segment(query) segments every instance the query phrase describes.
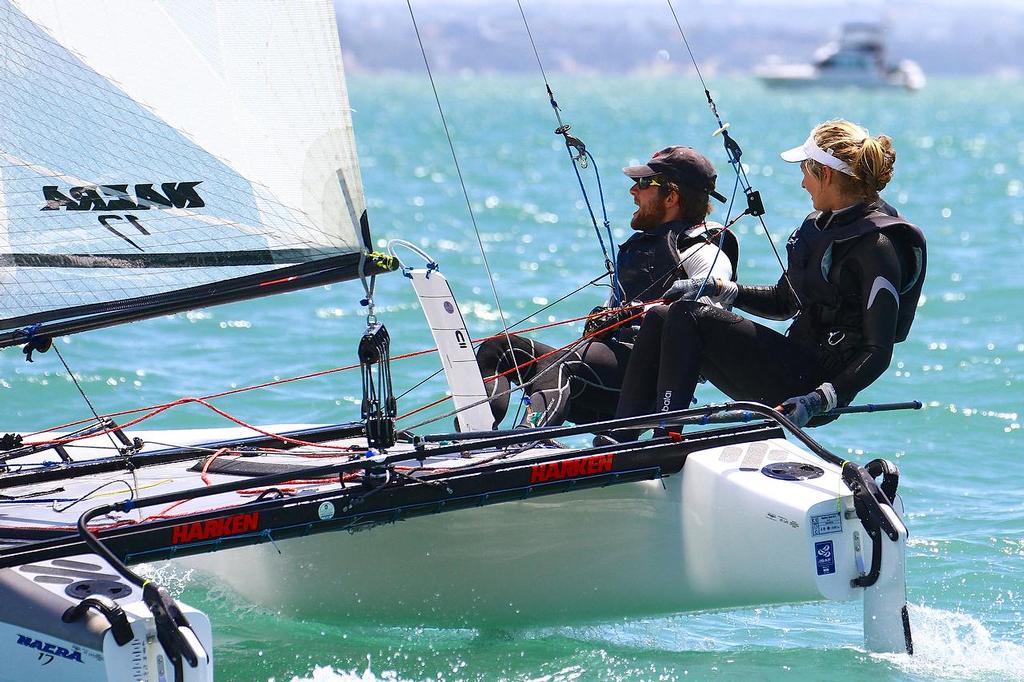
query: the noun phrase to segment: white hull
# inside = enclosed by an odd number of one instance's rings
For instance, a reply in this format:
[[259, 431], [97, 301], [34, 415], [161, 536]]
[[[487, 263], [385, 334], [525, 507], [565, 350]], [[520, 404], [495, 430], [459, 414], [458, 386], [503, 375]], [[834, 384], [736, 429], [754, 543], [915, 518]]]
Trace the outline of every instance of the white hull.
[[[869, 565], [871, 547], [857, 518], [842, 520], [842, 532], [812, 535], [812, 517], [836, 513], [838, 489], [846, 492], [839, 505], [852, 511], [849, 492], [839, 481], [837, 468], [824, 463], [783, 439], [691, 453], [681, 473], [659, 480], [638, 482], [416, 518], [362, 532], [304, 538], [192, 557], [183, 561], [214, 574], [250, 600], [290, 615], [375, 624], [521, 626], [593, 621], [760, 604], [858, 598], [863, 590], [849, 586], [858, 573], [853, 534], [861, 534], [862, 565]], [[805, 481], [776, 480], [761, 473], [761, 465], [776, 461], [808, 462], [825, 469], [823, 477]], [[835, 573], [819, 574], [816, 569], [815, 542], [833, 542]]]
[[[241, 490], [192, 499], [160, 514], [181, 514], [182, 522], [164, 531], [172, 547], [149, 546], [165, 557], [176, 546], [203, 553], [180, 557], [174, 562], [205, 570], [254, 603], [296, 617], [357, 624], [504, 628], [593, 622], [753, 605], [864, 598], [865, 640], [871, 650], [901, 652], [909, 648], [904, 569], [906, 531], [895, 510], [881, 506], [898, 533], [893, 542], [881, 536], [882, 560], [877, 582], [867, 589], [850, 585], [872, 565], [872, 544], [838, 468], [781, 437], [761, 440], [752, 432], [688, 454], [680, 471], [648, 469], [650, 446], [609, 452], [530, 448], [518, 452], [478, 451], [471, 457], [430, 457], [424, 471], [447, 472], [428, 515], [411, 517], [361, 532], [316, 532], [318, 522], [333, 523], [335, 511], [320, 495], [360, 490], [358, 483], [326, 479], [304, 483], [312, 488], [274, 503], [278, 512], [303, 511], [294, 527], [312, 535], [277, 537], [274, 542], [223, 549], [220, 539], [261, 528]], [[62, 624], [61, 611], [81, 599], [63, 595], [64, 584], [39, 584], [34, 567], [23, 560], [17, 567], [0, 570], [0, 591], [8, 602], [17, 594], [22, 605], [0, 610], [0, 627], [21, 672], [37, 664], [38, 647], [80, 652], [74, 670], [98, 680], [119, 680], [126, 670], [125, 657], [160, 654], [146, 635], [148, 618], [134, 586], [129, 596], [115, 597], [131, 617], [136, 636], [127, 647], [113, 645], [105, 620], [93, 613], [88, 623]], [[14, 528], [68, 528], [80, 513], [111, 494], [97, 484], [124, 477], [123, 470], [63, 481], [62, 494], [88, 498], [70, 513], [26, 501], [27, 509], [8, 505], [5, 523]], [[192, 466], [194, 460], [145, 466], [134, 471], [140, 491], [200, 490], [239, 476]], [[480, 466], [499, 460], [498, 468], [529, 484], [503, 490], [493, 486], [461, 498], [459, 477], [476, 480]], [[243, 434], [236, 430], [138, 433], [150, 442], [194, 443]], [[304, 462], [301, 452], [234, 458], [230, 466]], [[678, 465], [686, 444], [667, 443], [661, 451]], [[188, 517], [206, 510], [221, 511], [221, 521], [194, 523]], [[388, 517], [407, 503], [416, 506], [415, 492], [383, 507]], [[211, 651], [208, 621], [196, 612], [203, 649]], [[46, 481], [10, 492], [47, 494], [53, 485]], [[194, 680], [209, 680], [210, 666], [188, 670]], [[518, 499], [490, 504], [487, 497], [510, 491]], [[96, 631], [85, 644], [69, 645], [89, 627]], [[444, 512], [462, 499], [478, 505]], [[333, 499], [359, 506], [358, 495]], [[147, 560], [145, 551], [131, 555], [131, 561]], [[600, 459], [608, 468], [583, 467]], [[613, 483], [622, 474], [631, 482]]]
[[[108, 564], [91, 554], [0, 570], [0, 682], [165, 682], [172, 679], [173, 666], [155, 637], [154, 618], [142, 600], [142, 591], [121, 578]], [[81, 591], [72, 596], [67, 592], [90, 582], [96, 594], [111, 593], [124, 614], [124, 624], [130, 629], [131, 639], [122, 645], [116, 641], [110, 619], [92, 607], [72, 622], [63, 622], [64, 611], [82, 602]], [[186, 605], [180, 605], [202, 647], [197, 666], [184, 668], [184, 682], [213, 682], [212, 633], [208, 617]]]
[[801, 76], [776, 75], [769, 73], [758, 73], [757, 76], [761, 82], [770, 87], [791, 88], [817, 87], [822, 88], [842, 88], [846, 87], [872, 89], [917, 90], [923, 86], [903, 76], [885, 77], [879, 75], [858, 73], [850, 74], [817, 74], [805, 77]]

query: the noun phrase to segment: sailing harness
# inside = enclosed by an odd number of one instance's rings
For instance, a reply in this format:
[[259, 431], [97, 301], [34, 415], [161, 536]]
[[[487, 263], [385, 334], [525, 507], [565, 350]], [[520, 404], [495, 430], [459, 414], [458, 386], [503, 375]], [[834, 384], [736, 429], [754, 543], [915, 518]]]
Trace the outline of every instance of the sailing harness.
[[793, 234], [787, 245], [791, 282], [803, 300], [802, 319], [820, 334], [829, 333], [828, 344], [834, 346], [844, 341], [841, 337], [857, 334], [856, 322], [862, 306], [870, 307], [872, 301], [848, 303], [839, 283], [843, 262], [840, 249], [869, 234], [882, 233], [893, 242], [902, 259], [901, 268], [905, 274], [903, 282], [889, 282], [879, 277], [872, 286], [873, 297], [888, 292], [897, 300], [898, 308], [894, 341], [901, 342], [906, 339], [915, 316], [922, 289], [927, 263], [926, 239], [920, 229], [889, 210], [883, 201], [854, 206], [831, 216], [827, 230], [819, 227], [820, 215], [812, 213]]

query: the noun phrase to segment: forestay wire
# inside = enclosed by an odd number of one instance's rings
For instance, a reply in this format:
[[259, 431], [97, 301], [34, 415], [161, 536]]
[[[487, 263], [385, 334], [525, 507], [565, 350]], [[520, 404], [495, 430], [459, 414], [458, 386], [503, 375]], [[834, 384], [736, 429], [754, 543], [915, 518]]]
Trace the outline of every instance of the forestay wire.
[[[545, 84], [547, 95], [558, 124], [554, 132], [563, 137], [582, 195], [601, 248], [604, 259], [604, 265], [612, 280], [612, 303], [615, 307], [622, 302], [618, 278], [617, 263], [610, 255], [609, 249], [614, 243], [606, 208], [598, 166], [593, 156], [579, 138], [569, 134], [570, 126], [562, 121], [560, 108], [556, 101], [521, 1], [516, 0], [540, 71]], [[588, 164], [593, 165], [602, 213], [603, 224], [608, 240], [608, 247], [606, 246], [581, 174], [581, 168], [586, 168]]]
[[[406, 0], [415, 33], [439, 113], [440, 118], [449, 146], [455, 168], [465, 200], [470, 218], [478, 244], [481, 257], [506, 339], [509, 332], [507, 324], [501, 305], [478, 226], [458, 158], [433, 76], [412, 5], [411, 0]], [[508, 340], [510, 352], [514, 352], [511, 340]], [[517, 376], [522, 384], [521, 378], [517, 371]]]
[[721, 134], [729, 163], [733, 166], [737, 179], [747, 198], [748, 207], [742, 213], [758, 218], [782, 271], [784, 277], [798, 305], [801, 305], [797, 293], [790, 280], [787, 269], [784, 264], [763, 218], [765, 211], [759, 192], [753, 189], [740, 162], [742, 151], [738, 144], [728, 133], [729, 123], [723, 123], [709, 89], [704, 79], [671, 0], [666, 0], [680, 35], [702, 86], [711, 111], [719, 126], [714, 135]]
[[[92, 414], [100, 430], [97, 435], [106, 435], [115, 451], [124, 454], [115, 442], [112, 430], [108, 426], [108, 422], [101, 417], [73, 372], [61, 353], [57, 344], [53, 344], [53, 349], [66, 371], [69, 378], [73, 383]], [[138, 478], [133, 467], [129, 463], [128, 468], [131, 473], [135, 489], [139, 489], [139, 483]]]

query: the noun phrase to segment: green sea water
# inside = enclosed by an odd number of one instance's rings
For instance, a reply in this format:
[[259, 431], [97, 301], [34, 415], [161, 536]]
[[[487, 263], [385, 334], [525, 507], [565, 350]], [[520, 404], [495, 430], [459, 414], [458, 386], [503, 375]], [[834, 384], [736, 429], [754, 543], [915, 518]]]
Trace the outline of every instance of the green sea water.
[[[797, 168], [779, 161], [777, 151], [800, 144], [816, 122], [841, 115], [895, 139], [897, 175], [882, 195], [925, 230], [931, 257], [925, 297], [909, 340], [897, 347], [890, 369], [859, 398], [865, 402], [922, 400], [922, 411], [846, 417], [813, 433], [831, 450], [862, 462], [881, 456], [898, 462], [910, 530], [908, 586], [917, 655], [877, 656], [862, 651], [860, 604], [809, 604], [509, 633], [420, 629], [371, 629], [295, 620], [248, 603], [206, 577], [167, 566], [153, 568], [183, 599], [209, 613], [215, 625], [218, 680], [827, 680], [1024, 679], [1024, 494], [1021, 483], [1021, 414], [1024, 395], [1024, 268], [1024, 141], [1013, 121], [1024, 106], [1024, 85], [1017, 79], [932, 80], [921, 93], [767, 90], [751, 80], [721, 78], [711, 83], [719, 110], [742, 147], [746, 176], [764, 198], [768, 231], [778, 248], [810, 208]], [[355, 77], [348, 84], [374, 240], [407, 239], [434, 256], [452, 283], [474, 337], [500, 331], [498, 303], [508, 322], [532, 325], [582, 315], [604, 299], [606, 290], [595, 286], [537, 313], [602, 272], [602, 254], [539, 77], [441, 78], [438, 88], [460, 168], [457, 172], [428, 82], [420, 77]], [[58, 346], [98, 411], [112, 412], [351, 364], [365, 322], [359, 283], [351, 283], [200, 311], [59, 340]], [[719, 189], [730, 196], [734, 181], [698, 80], [686, 78], [553, 78], [563, 117], [594, 155], [616, 241], [624, 240], [633, 206], [621, 168], [668, 144], [692, 144], [719, 166]], [[53, 352], [28, 365], [14, 348], [0, 353], [0, 430], [41, 428], [83, 417], [87, 408]], [[347, 421], [358, 415], [359, 376], [349, 372], [225, 398], [215, 404], [247, 423]], [[433, 346], [406, 278], [391, 274], [376, 281], [377, 315], [389, 326], [393, 356]], [[774, 283], [780, 268], [759, 222], [745, 217], [734, 227], [742, 242], [741, 282]], [[424, 380], [438, 368], [434, 357], [396, 361], [393, 369], [402, 413], [443, 396], [444, 387]], [[151, 427], [222, 426], [222, 418], [195, 405], [167, 411]], [[537, 331], [536, 338], [561, 346], [580, 334], [578, 324]], [[582, 174], [600, 222], [600, 194], [593, 165]], [[494, 300], [478, 244], [478, 232], [499, 298]], [[705, 386], [697, 397], [714, 402], [723, 396]], [[427, 428], [448, 430], [448, 419]]]

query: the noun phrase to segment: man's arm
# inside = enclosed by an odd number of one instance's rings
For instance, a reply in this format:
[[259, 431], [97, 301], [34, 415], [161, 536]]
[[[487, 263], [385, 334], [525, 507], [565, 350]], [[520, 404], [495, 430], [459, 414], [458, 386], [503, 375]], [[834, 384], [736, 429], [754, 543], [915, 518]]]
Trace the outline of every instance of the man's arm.
[[[708, 283], [710, 291], [716, 290], [714, 280], [731, 281], [733, 274], [732, 265], [727, 255], [713, 243], [702, 243], [693, 246], [681, 253], [681, 266], [689, 279], [703, 281], [710, 275]], [[728, 303], [723, 301], [721, 292], [711, 296], [705, 295], [698, 299], [702, 303], [729, 308]]]

